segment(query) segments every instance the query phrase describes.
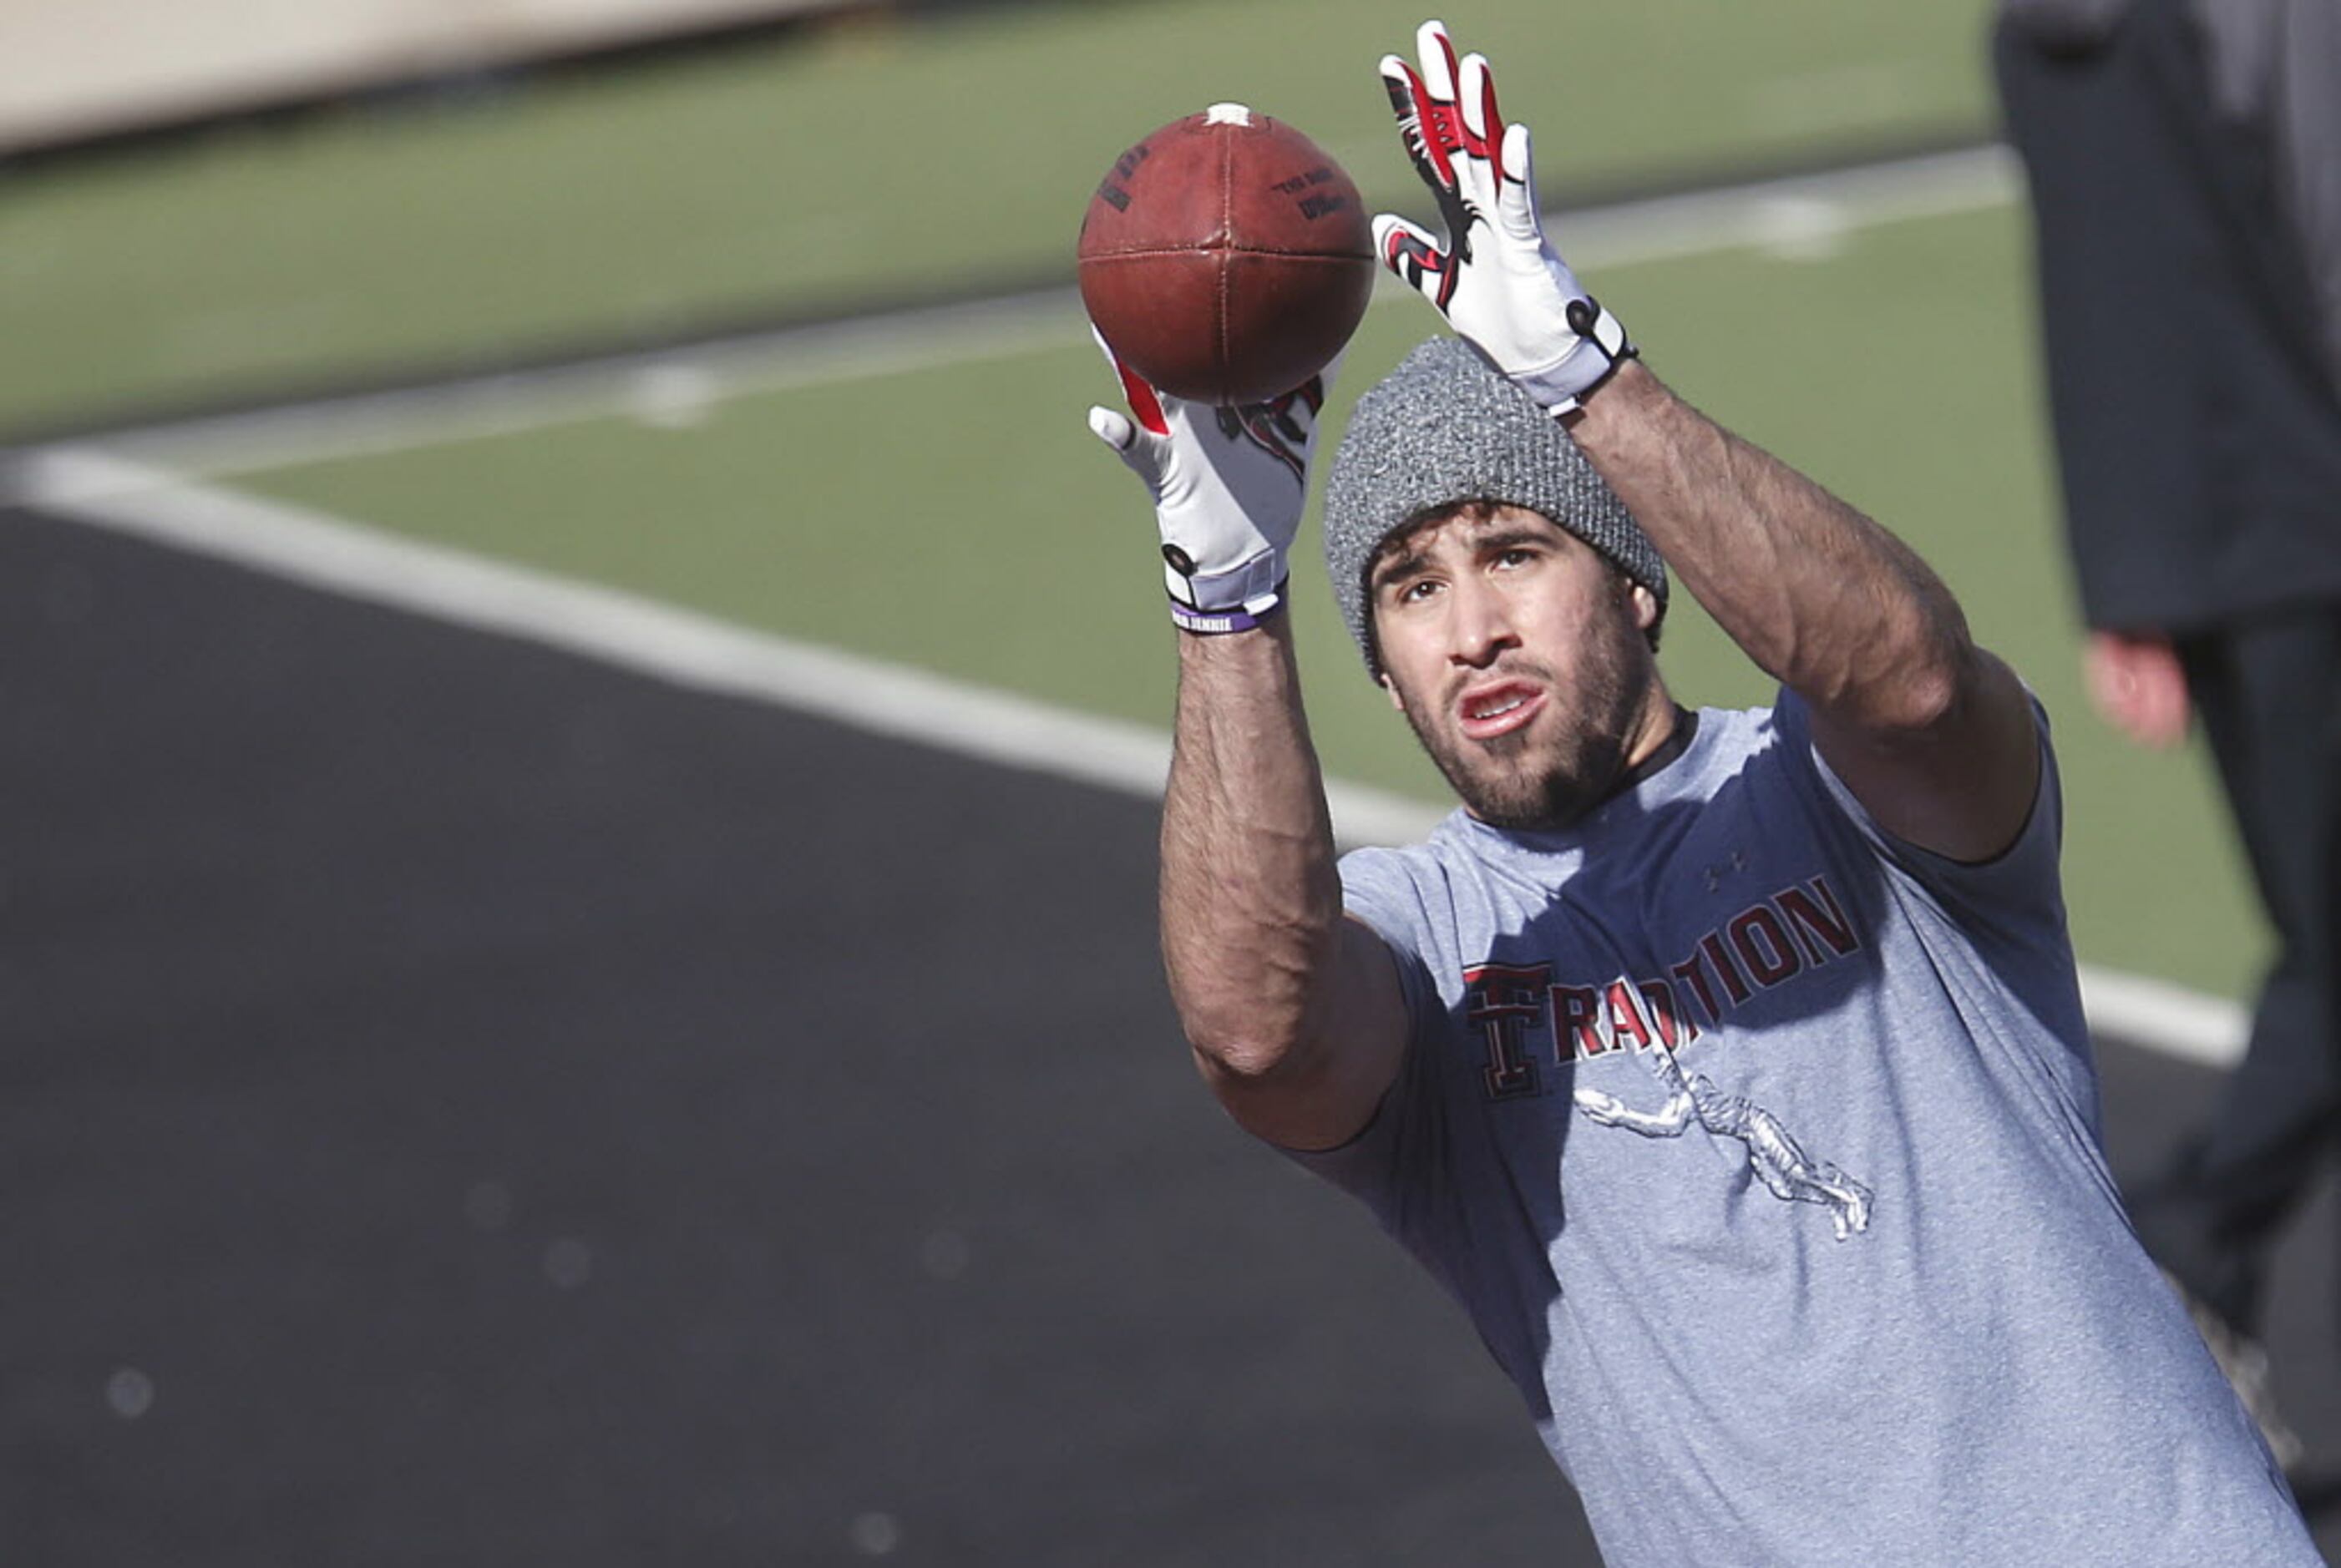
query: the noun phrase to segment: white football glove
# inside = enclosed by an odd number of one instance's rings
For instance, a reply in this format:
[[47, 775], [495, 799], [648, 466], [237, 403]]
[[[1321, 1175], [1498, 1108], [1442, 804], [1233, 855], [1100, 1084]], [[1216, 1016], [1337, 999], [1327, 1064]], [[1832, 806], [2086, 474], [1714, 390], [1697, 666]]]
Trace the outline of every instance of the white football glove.
[[1387, 267], [1432, 303], [1458, 332], [1552, 414], [1566, 413], [1636, 352], [1620, 323], [1589, 295], [1542, 233], [1534, 185], [1529, 133], [1525, 125], [1502, 123], [1487, 61], [1476, 53], [1458, 60], [1443, 24], [1434, 19], [1417, 31], [1420, 74], [1394, 55], [1384, 56], [1380, 67], [1410, 158], [1437, 200], [1449, 233], [1444, 248], [1421, 229], [1392, 214], [1375, 219], [1376, 245]]
[[1300, 522], [1319, 421], [1336, 366], [1330, 366], [1292, 392], [1266, 402], [1230, 408], [1193, 402], [1162, 393], [1121, 362], [1100, 335], [1098, 341], [1121, 380], [1131, 413], [1092, 406], [1089, 426], [1146, 485], [1154, 501], [1173, 620], [1190, 632], [1218, 633], [1250, 630], [1283, 604], [1288, 554]]

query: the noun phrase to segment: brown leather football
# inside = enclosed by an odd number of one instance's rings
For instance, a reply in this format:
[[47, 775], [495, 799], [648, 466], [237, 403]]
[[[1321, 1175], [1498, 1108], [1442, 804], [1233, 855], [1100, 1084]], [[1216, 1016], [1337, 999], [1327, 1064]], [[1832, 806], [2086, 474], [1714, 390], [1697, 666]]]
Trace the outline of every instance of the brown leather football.
[[1122, 361], [1164, 393], [1219, 404], [1260, 402], [1292, 390], [1330, 362], [1357, 328], [1370, 296], [1376, 268], [1370, 216], [1351, 179], [1306, 136], [1293, 127], [1236, 104], [1220, 104], [1160, 128], [1118, 158], [1089, 204], [1078, 245], [1080, 286], [1090, 317]]

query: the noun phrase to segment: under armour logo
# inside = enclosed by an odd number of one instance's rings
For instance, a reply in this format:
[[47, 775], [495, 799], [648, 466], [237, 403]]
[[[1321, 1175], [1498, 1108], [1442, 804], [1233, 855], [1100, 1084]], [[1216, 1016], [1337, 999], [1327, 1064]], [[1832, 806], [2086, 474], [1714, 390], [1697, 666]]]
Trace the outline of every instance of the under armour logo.
[[1704, 867], [1704, 878], [1707, 888], [1711, 893], [1719, 891], [1724, 877], [1742, 871], [1746, 868], [1747, 861], [1744, 853], [1735, 849], [1725, 862]]

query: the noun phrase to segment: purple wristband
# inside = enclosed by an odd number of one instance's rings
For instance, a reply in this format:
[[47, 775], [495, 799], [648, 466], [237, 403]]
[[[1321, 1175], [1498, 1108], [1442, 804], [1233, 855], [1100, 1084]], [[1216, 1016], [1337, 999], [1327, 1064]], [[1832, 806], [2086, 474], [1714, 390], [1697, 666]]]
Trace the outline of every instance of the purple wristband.
[[1201, 610], [1174, 598], [1170, 600], [1172, 621], [1182, 630], [1198, 635], [1220, 635], [1255, 630], [1284, 607], [1287, 582], [1279, 582], [1270, 600], [1256, 610], [1241, 606], [1212, 610]]

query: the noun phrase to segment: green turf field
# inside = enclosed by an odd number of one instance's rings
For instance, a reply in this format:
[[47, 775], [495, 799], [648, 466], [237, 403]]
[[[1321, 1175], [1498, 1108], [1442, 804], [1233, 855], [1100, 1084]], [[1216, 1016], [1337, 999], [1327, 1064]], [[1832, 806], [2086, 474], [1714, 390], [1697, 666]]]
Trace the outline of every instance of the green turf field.
[[[1286, 0], [1132, 0], [984, 13], [951, 25], [853, 29], [538, 85], [445, 109], [350, 115], [18, 174], [0, 215], [0, 429], [51, 426], [119, 410], [775, 313], [1064, 277], [1077, 217], [1098, 172], [1132, 134], [1216, 98], [1242, 98], [1302, 124], [1346, 162], [1375, 201], [1420, 209], [1372, 74], [1380, 52], [1408, 47], [1417, 7], [1368, 0], [1336, 8]], [[924, 372], [859, 377], [717, 403], [696, 423], [609, 419], [234, 476], [234, 483], [392, 529], [606, 581], [756, 625], [1152, 723], [1168, 719], [1170, 649], [1143, 499], [1081, 423], [1107, 382], [1071, 313], [1057, 344]], [[1741, 249], [1605, 269], [1591, 279], [1681, 391], [1905, 532], [1953, 582], [1983, 638], [2025, 670], [2055, 715], [2068, 784], [2068, 888], [2084, 958], [2240, 996], [2264, 942], [2198, 751], [2153, 758], [2125, 748], [2084, 709], [2037, 388], [2022, 213], [2010, 208], [1868, 229], [1786, 253]], [[1505, 2], [1449, 11], [1458, 38], [1494, 55], [1510, 112], [1537, 124], [1546, 195], [1720, 179], [1737, 169], [1988, 130], [1980, 0], [1923, 7], [1788, 0], [1752, 10], [1668, 0], [1630, 6]], [[1336, 774], [1431, 796], [1439, 786], [1359, 667], [1318, 581], [1303, 587], [1301, 621], [1320, 747]], [[1683, 598], [1664, 660], [1680, 694], [1696, 701], [1759, 700], [1763, 686]], [[1391, 293], [1368, 319], [1344, 379], [1351, 395], [1434, 324], [1418, 302]]]
[[[242, 476], [247, 488], [408, 532], [643, 590], [724, 617], [1152, 724], [1168, 720], [1170, 654], [1142, 495], [1081, 424], [1081, 408], [1107, 391], [1102, 369], [1069, 313], [1061, 347], [971, 364], [732, 401], [680, 429], [622, 418]], [[2126, 748], [2084, 708], [2075, 675], [2071, 620], [2031, 382], [2019, 213], [2006, 210], [1858, 231], [1832, 255], [1788, 259], [1747, 250], [1614, 270], [1599, 285], [1649, 346], [1651, 360], [1697, 402], [1795, 460], [1911, 539], [1960, 593], [1980, 636], [2023, 669], [2056, 717], [2071, 791], [2069, 868], [2077, 938], [2087, 958], [2236, 994], [2259, 940], [2197, 757], [2147, 758]], [[1436, 798], [1441, 789], [1340, 631], [1314, 560], [1302, 619], [1320, 745], [1333, 773]], [[1670, 625], [1665, 663], [1681, 696], [1706, 703], [1762, 700], [1767, 686], [1684, 596]], [[1432, 323], [1418, 302], [1391, 292], [1368, 319], [1344, 376], [1351, 392], [1390, 366]]]
[[[0, 178], [0, 432], [403, 367], [543, 351], [576, 339], [682, 332], [699, 323], [964, 290], [1004, 278], [1069, 275], [1073, 233], [1091, 188], [1119, 150], [1151, 126], [1219, 99], [1241, 99], [1300, 124], [1346, 162], [1376, 202], [1414, 204], [1420, 193], [1391, 144], [1374, 62], [1387, 49], [1410, 53], [1418, 4], [1354, 0], [1334, 8], [1308, 0], [1094, 0], [977, 13], [954, 23], [852, 27], [628, 70], [338, 115], [310, 124], [214, 134], [179, 145]], [[1450, 11], [1459, 39], [1499, 62], [1509, 114], [1536, 122], [1546, 191], [1669, 179], [1923, 135], [1984, 134], [1991, 115], [1980, 66], [1981, 0], [1888, 7], [1857, 0], [1778, 0], [1757, 8], [1679, 0], [1552, 5], [1505, 0]]]

